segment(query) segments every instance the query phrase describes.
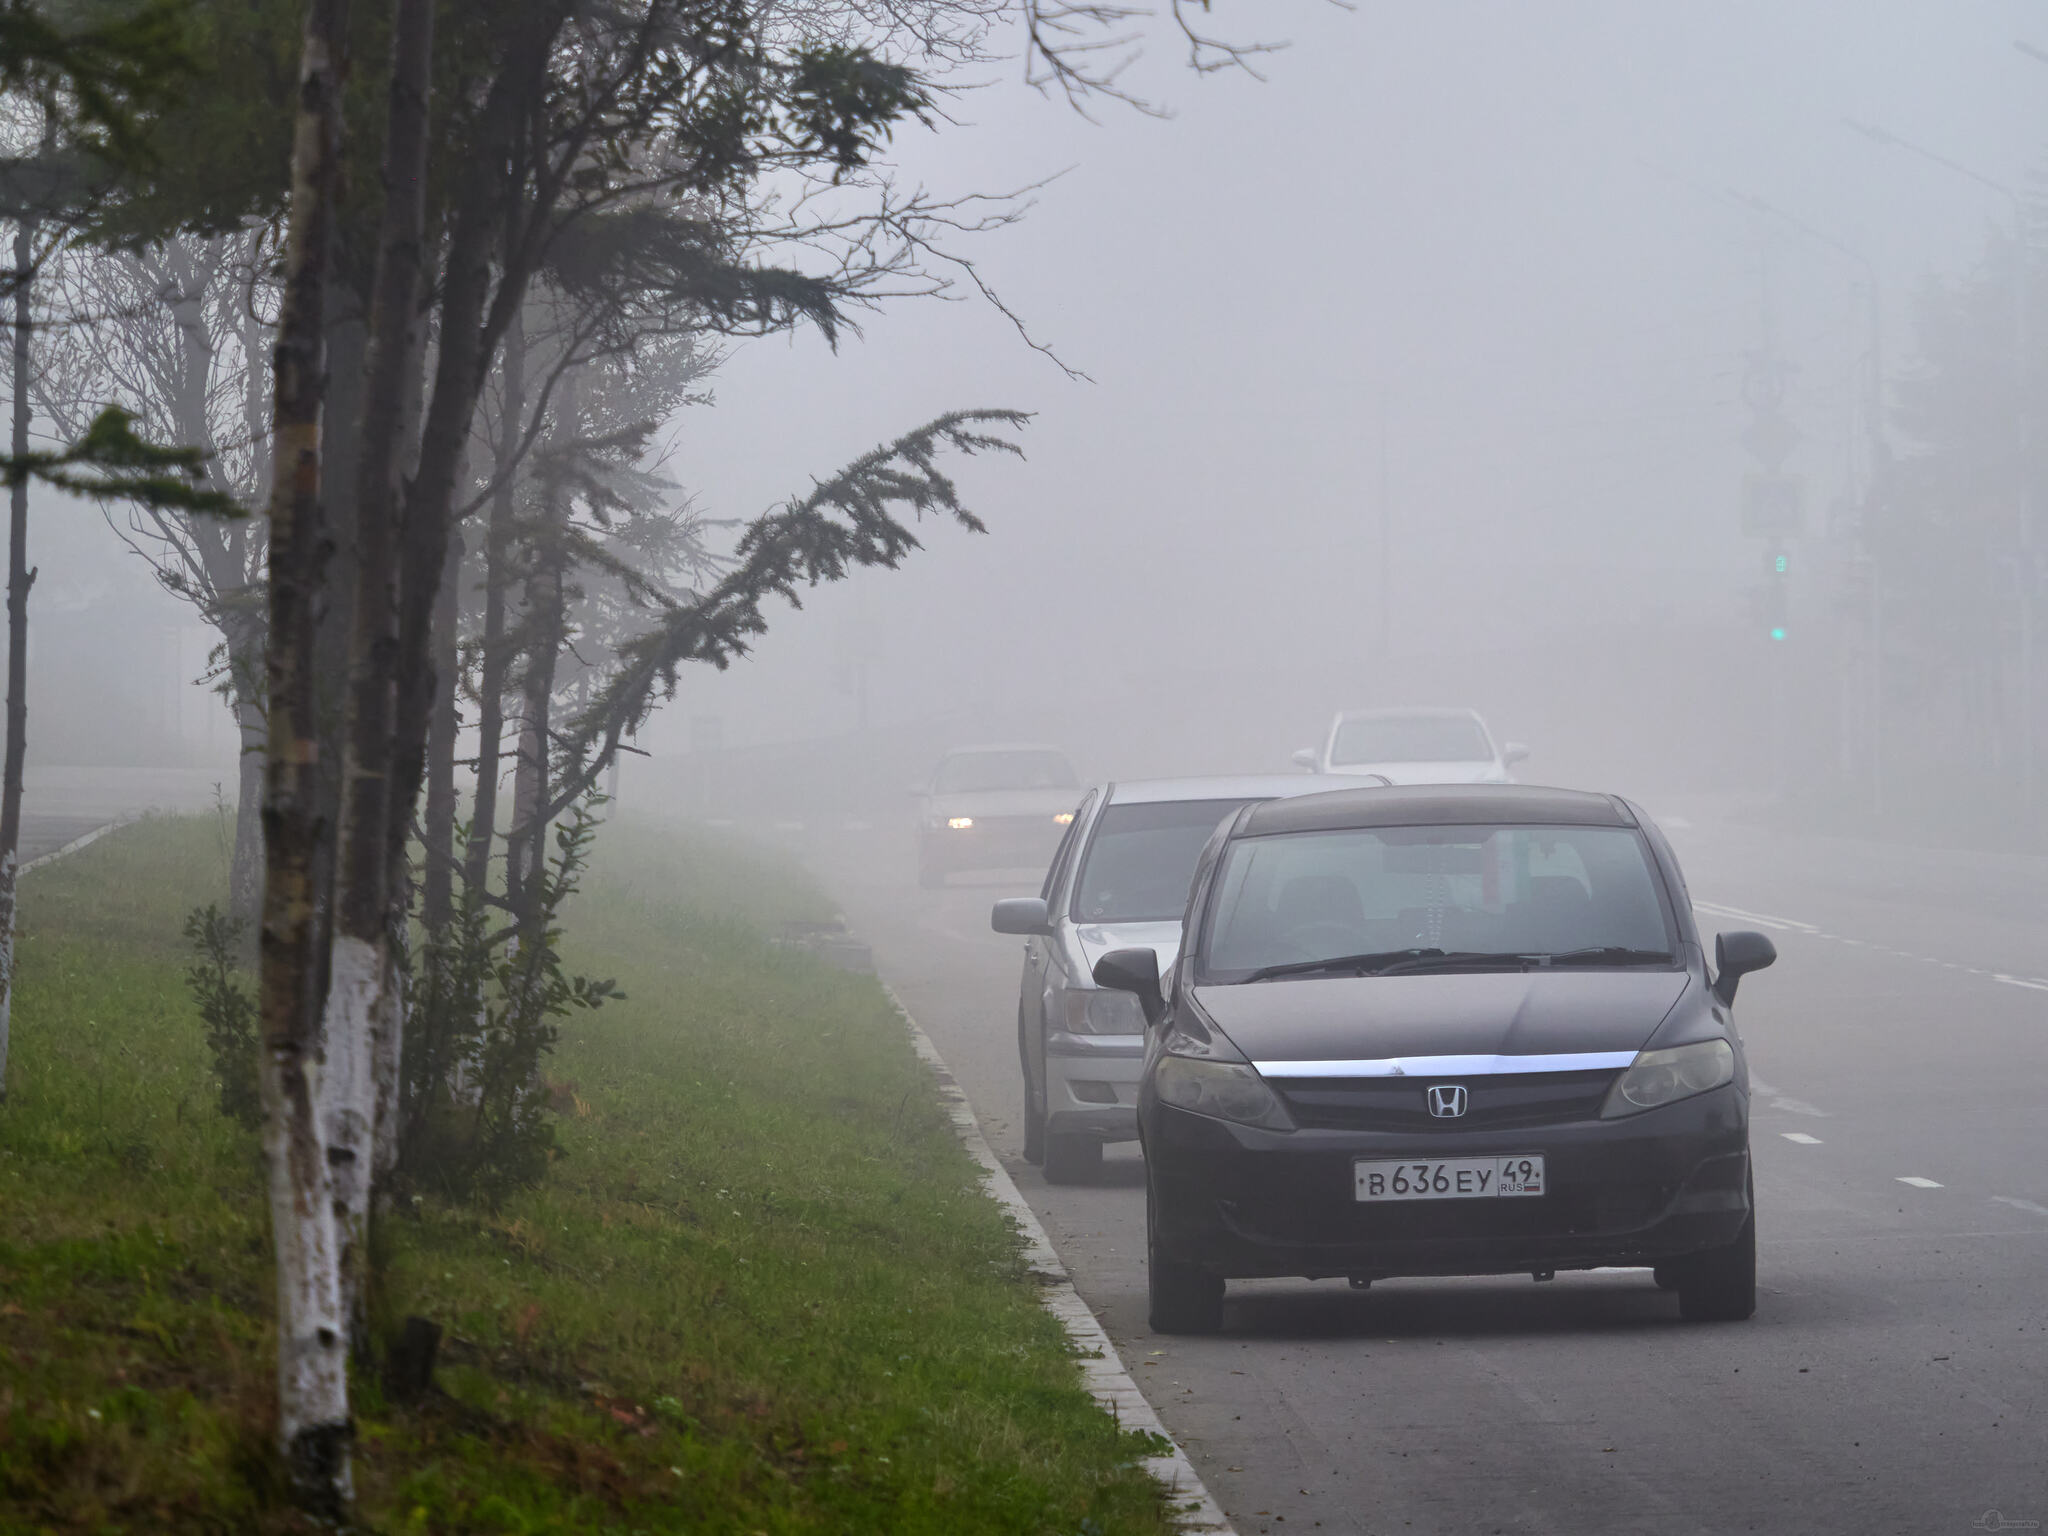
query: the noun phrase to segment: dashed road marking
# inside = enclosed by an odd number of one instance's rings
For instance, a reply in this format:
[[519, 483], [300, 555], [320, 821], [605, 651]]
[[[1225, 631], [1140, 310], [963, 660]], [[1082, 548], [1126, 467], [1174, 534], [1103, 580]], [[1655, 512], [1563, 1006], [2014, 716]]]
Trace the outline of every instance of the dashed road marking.
[[2016, 1197], [2004, 1196], [1991, 1196], [1993, 1201], [2040, 1216], [2048, 1217], [2048, 1208], [2034, 1202]]
[[1821, 1139], [1802, 1132], [1780, 1132], [1782, 1138], [1801, 1145], [1813, 1145], [1822, 1144]]
[[1718, 918], [1730, 918], [1767, 928], [1772, 928], [1918, 963], [1931, 965], [2025, 989], [2048, 992], [2048, 978], [2017, 976], [1919, 953], [1872, 941], [1867, 941], [1827, 931], [1818, 926], [1793, 919], [1762, 914], [1720, 904], [1695, 901], [1693, 907], [1696, 913]]
[[1941, 1183], [1918, 1176], [1897, 1176], [1896, 1181], [1916, 1188], [1927, 1189], [1939, 1189], [1944, 1187]]
[[1791, 919], [1766, 915], [1724, 905], [1694, 901], [1694, 910], [1714, 916], [1732, 918], [1779, 930], [1819, 934], [1818, 926]]

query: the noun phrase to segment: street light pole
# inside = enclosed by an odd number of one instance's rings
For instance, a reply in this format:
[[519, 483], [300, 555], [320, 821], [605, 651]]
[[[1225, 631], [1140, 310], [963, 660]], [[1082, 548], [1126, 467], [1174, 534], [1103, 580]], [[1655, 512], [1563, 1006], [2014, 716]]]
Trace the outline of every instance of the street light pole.
[[1867, 256], [1810, 223], [1756, 195], [1727, 188], [1726, 195], [1741, 206], [1775, 220], [1850, 261], [1860, 271], [1866, 284], [1869, 339], [1862, 406], [1869, 449], [1862, 497], [1864, 513], [1860, 536], [1869, 562], [1871, 584], [1868, 645], [1870, 649], [1868, 759], [1872, 816], [1882, 815], [1884, 804], [1883, 742], [1884, 706], [1882, 575], [1870, 529], [1876, 496], [1890, 455], [1884, 417], [1884, 386], [1882, 293], [1875, 266]]
[[[2037, 808], [2034, 609], [2036, 578], [2034, 526], [2041, 481], [2034, 430], [2036, 388], [2033, 350], [2032, 249], [2024, 199], [2016, 189], [1950, 158], [1874, 125], [1844, 118], [1845, 126], [1884, 147], [1902, 150], [2002, 196], [2010, 207], [2014, 256], [2013, 330], [2015, 353], [2015, 394], [2016, 464], [2020, 482], [2017, 506], [2019, 625], [2019, 748], [2023, 811], [2031, 830]], [[2014, 44], [2025, 54], [2037, 52], [2024, 43]]]

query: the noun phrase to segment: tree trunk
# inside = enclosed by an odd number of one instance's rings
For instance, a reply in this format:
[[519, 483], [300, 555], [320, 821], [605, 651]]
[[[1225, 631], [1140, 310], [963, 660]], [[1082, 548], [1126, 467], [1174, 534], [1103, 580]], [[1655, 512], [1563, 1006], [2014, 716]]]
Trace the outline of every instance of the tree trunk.
[[320, 726], [315, 671], [315, 635], [328, 551], [322, 504], [321, 412], [324, 400], [326, 282], [338, 184], [347, 0], [308, 0], [291, 159], [291, 195], [283, 265], [284, 288], [273, 353], [273, 484], [270, 505], [266, 776], [263, 806], [266, 873], [261, 934], [261, 1078], [277, 1276], [279, 1434], [294, 1497], [320, 1519], [342, 1519], [351, 1498], [345, 1316], [341, 1297], [338, 1242], [318, 1103], [320, 975], [314, 875], [329, 834], [320, 806]]
[[[19, 869], [18, 853], [26, 735], [27, 602], [36, 573], [27, 564], [27, 479], [17, 473], [10, 485], [7, 681], [4, 772], [0, 779], [0, 1105], [6, 1098]], [[22, 220], [17, 226], [14, 248], [14, 320], [12, 330], [12, 453], [18, 463], [28, 452], [30, 419], [29, 381], [31, 326], [30, 304], [35, 220]]]
[[264, 714], [257, 700], [248, 696], [254, 690], [243, 687], [236, 691], [234, 707], [239, 737], [239, 776], [235, 838], [230, 875], [230, 911], [236, 916], [250, 921], [257, 918], [261, 909], [264, 853], [261, 815], [263, 798], [265, 725]]
[[525, 340], [522, 316], [515, 314], [507, 330], [502, 364], [500, 423], [494, 465], [495, 488], [490, 507], [484, 550], [484, 610], [479, 663], [476, 787], [464, 868], [465, 885], [479, 896], [486, 890], [492, 845], [495, 839], [506, 689], [510, 662], [505, 641], [506, 617], [505, 591], [510, 579], [509, 562], [516, 509], [514, 463], [525, 415]]
[[325, 1018], [328, 1069], [323, 1084], [324, 1123], [341, 1239], [344, 1300], [359, 1347], [366, 1342], [364, 1303], [371, 1193], [379, 1143], [391, 1136], [399, 1025], [391, 934], [394, 711], [397, 697], [398, 557], [407, 372], [420, 366], [417, 290], [421, 276], [428, 82], [432, 53], [433, 0], [398, 0], [394, 23], [383, 208], [364, 369], [356, 477], [356, 562], [334, 901], [334, 935]]
[[[528, 647], [521, 685], [520, 736], [515, 767], [513, 818], [507, 841], [507, 892], [523, 948], [540, 916], [537, 897], [544, 862], [551, 748], [550, 714], [559, 653], [565, 630], [564, 554], [558, 523], [567, 516], [559, 485], [550, 485], [531, 549], [522, 626]], [[562, 436], [574, 434], [573, 392], [564, 390]]]
[[434, 637], [435, 697], [430, 729], [425, 806], [423, 816], [422, 922], [429, 933], [439, 933], [452, 920], [454, 908], [455, 835], [457, 815], [455, 776], [456, 740], [460, 725], [457, 705], [459, 586], [464, 557], [463, 541], [459, 536], [451, 538], [435, 611]]

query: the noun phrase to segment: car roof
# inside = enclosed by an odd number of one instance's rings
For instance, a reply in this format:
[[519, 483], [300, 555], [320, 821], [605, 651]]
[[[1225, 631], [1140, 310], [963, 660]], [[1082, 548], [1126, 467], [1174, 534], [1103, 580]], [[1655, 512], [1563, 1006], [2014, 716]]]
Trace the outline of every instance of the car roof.
[[1417, 706], [1413, 707], [1380, 707], [1340, 711], [1336, 717], [1339, 723], [1357, 719], [1383, 717], [1420, 717], [1443, 718], [1452, 717], [1482, 719], [1478, 711], [1472, 708], [1456, 706]]
[[950, 748], [941, 754], [941, 760], [955, 756], [1018, 752], [1035, 752], [1050, 753], [1065, 759], [1067, 754], [1063, 748], [1051, 744], [1022, 742], [966, 745]]
[[1363, 776], [1294, 773], [1261, 775], [1204, 776], [1113, 782], [1107, 786], [1107, 803], [1124, 804], [1227, 799], [1266, 800], [1329, 792], [1333, 787], [1362, 789], [1379, 787], [1374, 779]]
[[1233, 836], [1255, 836], [1292, 832], [1407, 825], [1546, 824], [1633, 827], [1637, 821], [1617, 796], [1582, 791], [1521, 785], [1417, 785], [1341, 790], [1255, 805], [1239, 817]]

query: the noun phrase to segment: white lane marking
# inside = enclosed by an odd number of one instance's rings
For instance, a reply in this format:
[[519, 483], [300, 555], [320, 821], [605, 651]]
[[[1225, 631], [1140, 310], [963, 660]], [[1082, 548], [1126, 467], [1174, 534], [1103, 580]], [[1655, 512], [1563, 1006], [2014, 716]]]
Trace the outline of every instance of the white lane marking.
[[1896, 1181], [1916, 1188], [1929, 1189], [1937, 1189], [1945, 1187], [1938, 1182], [1918, 1176], [1897, 1176]]
[[1761, 914], [1719, 904], [1694, 901], [1694, 912], [1711, 917], [1731, 918], [1764, 927], [1787, 931], [1905, 960], [1934, 965], [2024, 989], [2048, 992], [2048, 978], [2014, 976], [1886, 945], [1825, 931], [1817, 926], [1792, 919]]
[[1754, 1093], [1760, 1096], [1769, 1097], [1776, 1095], [1778, 1090], [1752, 1073], [1751, 1084]]
[[1802, 1132], [1780, 1132], [1782, 1138], [1798, 1144], [1807, 1145], [1822, 1144], [1821, 1139]]
[[2015, 1197], [2003, 1196], [1991, 1196], [1992, 1200], [2039, 1216], [2048, 1217], [2048, 1208], [2034, 1202]]
[[1818, 926], [1792, 919], [1767, 915], [1719, 904], [1696, 901], [1692, 904], [1696, 911], [1719, 917], [1732, 918], [1779, 930], [1817, 934], [1821, 932]]

